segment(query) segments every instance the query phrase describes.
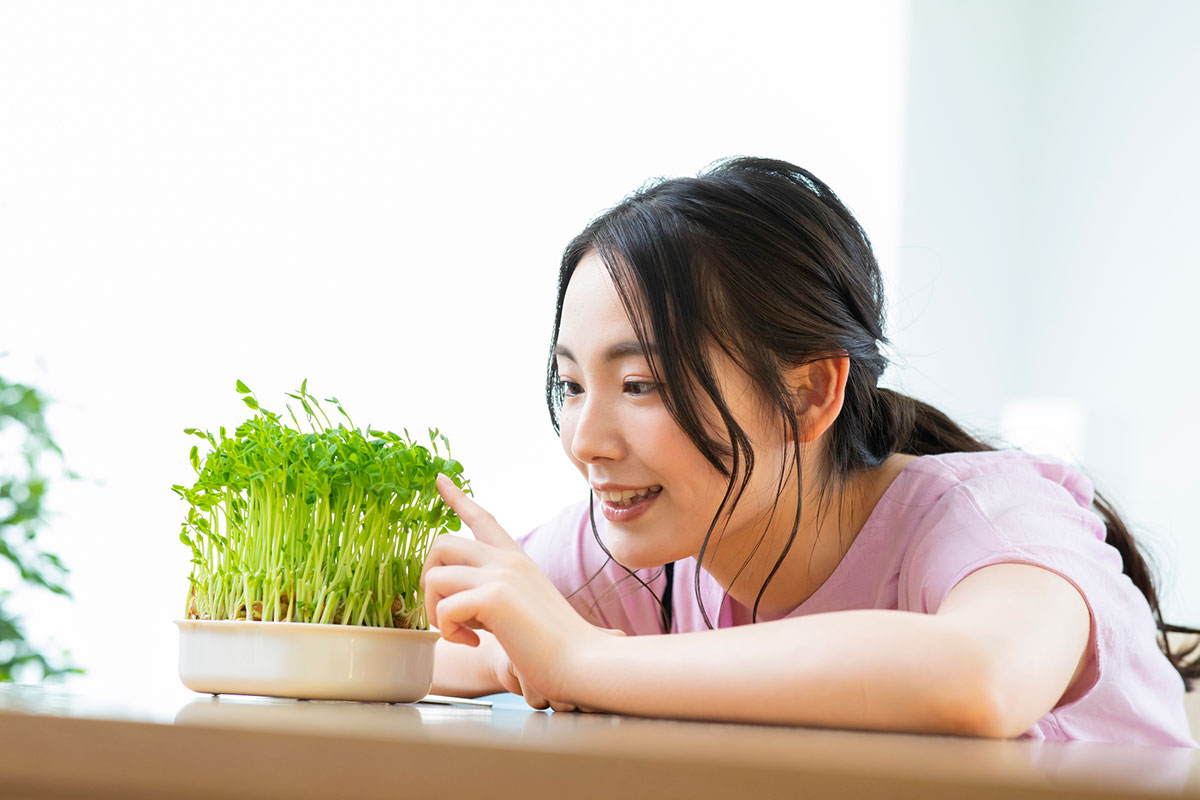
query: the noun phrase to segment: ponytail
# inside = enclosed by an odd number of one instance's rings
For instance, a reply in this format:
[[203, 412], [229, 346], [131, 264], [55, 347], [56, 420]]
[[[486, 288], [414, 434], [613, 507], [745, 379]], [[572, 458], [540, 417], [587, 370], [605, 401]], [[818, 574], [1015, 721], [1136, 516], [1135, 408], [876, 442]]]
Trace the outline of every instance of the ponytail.
[[993, 451], [997, 448], [967, 432], [942, 412], [930, 405], [886, 388], [879, 388], [880, 421], [894, 432], [890, 451], [921, 456], [955, 452], [974, 452]]
[[[881, 387], [877, 390], [879, 419], [882, 427], [890, 427], [894, 434], [894, 452], [916, 455], [929, 455], [954, 452], [970, 452], [993, 451], [996, 447], [969, 434], [938, 409], [915, 399]], [[1193, 679], [1200, 678], [1200, 639], [1194, 640], [1182, 650], [1174, 652], [1167, 633], [1200, 635], [1200, 630], [1166, 623], [1162, 617], [1154, 575], [1147, 561], [1126, 525], [1113, 506], [1104, 496], [1096, 491], [1092, 507], [1104, 521], [1106, 532], [1105, 542], [1118, 550], [1122, 560], [1122, 569], [1146, 599], [1156, 623], [1159, 647], [1179, 673], [1187, 691], [1191, 691]]]

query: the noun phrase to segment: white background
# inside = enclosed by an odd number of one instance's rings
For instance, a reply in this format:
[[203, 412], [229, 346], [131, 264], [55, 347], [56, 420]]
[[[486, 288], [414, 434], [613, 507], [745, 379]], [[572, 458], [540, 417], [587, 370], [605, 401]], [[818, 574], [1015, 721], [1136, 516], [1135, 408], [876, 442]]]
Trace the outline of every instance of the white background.
[[1200, 527], [1197, 523], [1200, 381], [1192, 350], [1200, 274], [1196, 235], [1200, 209], [1200, 54], [1193, 33], [1200, 28], [1200, 4], [1193, 2], [1094, 2], [1090, 0], [967, 3], [938, 0], [911, 4], [899, 285], [911, 322], [893, 326], [908, 367], [897, 375], [904, 387], [979, 429], [1007, 432], [1012, 441], [1076, 460], [1117, 506], [1158, 563], [1170, 619], [1200, 627]]
[[42, 385], [57, 400], [50, 419], [71, 466], [88, 480], [55, 489], [56, 516], [46, 540], [71, 564], [74, 604], [29, 599], [29, 629], [70, 647], [95, 683], [175, 686], [175, 632], [169, 621], [184, 608], [188, 554], [176, 536], [185, 509], [168, 487], [189, 479], [187, 426], [234, 426], [248, 414], [232, 388], [239, 377], [276, 410], [304, 377], [316, 393], [338, 395], [356, 421], [398, 430], [437, 426], [447, 433], [481, 500], [513, 533], [530, 529], [587, 490], [558, 447], [542, 397], [558, 262], [564, 244], [595, 215], [653, 176], [691, 174], [722, 155], [767, 154], [802, 163], [839, 190], [888, 253], [898, 237], [906, 7], [890, 3], [739, 4], [733, 16], [719, 3], [145, 3], [11, 4], [0, 6], [0, 344], [4, 374]]
[[[1189, 460], [1200, 439], [1193, 417], [1200, 389], [1186, 358], [1198, 271], [1190, 233], [1197, 215], [1200, 66], [1186, 34], [1198, 28], [1195, 4], [914, 2], [309, 3], [0, 3], [0, 353], [0, 374], [41, 385], [55, 400], [50, 422], [81, 482], [56, 484], [45, 542], [72, 566], [73, 604], [26, 593], [17, 603], [35, 639], [69, 647], [95, 684], [167, 691], [176, 687], [173, 626], [186, 593], [187, 553], [176, 537], [184, 508], [168, 487], [191, 477], [184, 426], [234, 426], [247, 415], [232, 387], [240, 377], [276, 410], [303, 377], [318, 394], [337, 394], [357, 421], [391, 429], [438, 426], [448, 434], [482, 502], [514, 533], [526, 531], [586, 491], [553, 437], [541, 392], [561, 247], [594, 216], [653, 176], [693, 174], [719, 156], [756, 153], [805, 165], [835, 188], [870, 233], [893, 288], [892, 330], [899, 361], [887, 379], [977, 428], [1080, 461], [1172, 562], [1167, 579], [1200, 562], [1190, 501], [1199, 487]], [[1179, 622], [1200, 622], [1200, 596], [1182, 580], [1167, 596]]]

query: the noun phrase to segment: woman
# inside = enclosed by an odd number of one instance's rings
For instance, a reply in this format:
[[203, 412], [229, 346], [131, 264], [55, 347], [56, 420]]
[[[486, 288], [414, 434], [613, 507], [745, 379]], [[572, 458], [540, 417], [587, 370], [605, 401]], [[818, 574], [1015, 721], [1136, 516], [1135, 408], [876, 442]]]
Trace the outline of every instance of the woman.
[[1192, 747], [1181, 697], [1197, 667], [1169, 649], [1149, 572], [1124, 524], [1082, 473], [1058, 461], [990, 448], [930, 406], [877, 385], [885, 367], [882, 278], [865, 233], [828, 187], [808, 172], [783, 161], [743, 158], [722, 162], [697, 178], [667, 180], [638, 192], [591, 223], [564, 251], [547, 384], [549, 411], [569, 459], [592, 487], [589, 499], [515, 542], [485, 511], [442, 478], [439, 488], [477, 538], [439, 537], [422, 572], [429, 618], [441, 631], [434, 691], [470, 696], [504, 690], [522, 693], [533, 707], [983, 736], [1076, 739]]

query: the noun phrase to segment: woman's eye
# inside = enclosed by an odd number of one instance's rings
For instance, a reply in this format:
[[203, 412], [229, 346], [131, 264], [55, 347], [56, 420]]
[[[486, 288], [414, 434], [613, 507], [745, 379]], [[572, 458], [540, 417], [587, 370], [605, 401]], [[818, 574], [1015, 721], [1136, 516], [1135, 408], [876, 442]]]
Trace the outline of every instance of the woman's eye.
[[564, 379], [559, 381], [560, 388], [564, 397], [572, 397], [582, 393], [582, 387], [576, 382]]
[[639, 396], [651, 393], [657, 389], [657, 384], [647, 381], [627, 381], [624, 385], [627, 391], [634, 396]]

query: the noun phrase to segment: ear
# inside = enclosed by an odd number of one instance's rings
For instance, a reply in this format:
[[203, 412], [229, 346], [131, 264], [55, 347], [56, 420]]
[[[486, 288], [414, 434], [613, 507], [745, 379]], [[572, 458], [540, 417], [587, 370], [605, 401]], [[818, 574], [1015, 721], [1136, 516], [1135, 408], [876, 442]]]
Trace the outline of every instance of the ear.
[[790, 373], [791, 383], [797, 399], [797, 419], [800, 429], [800, 441], [807, 443], [816, 440], [833, 424], [842, 409], [849, 367], [849, 357], [844, 354], [833, 354], [793, 369]]

